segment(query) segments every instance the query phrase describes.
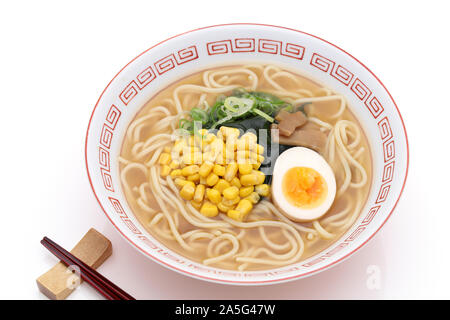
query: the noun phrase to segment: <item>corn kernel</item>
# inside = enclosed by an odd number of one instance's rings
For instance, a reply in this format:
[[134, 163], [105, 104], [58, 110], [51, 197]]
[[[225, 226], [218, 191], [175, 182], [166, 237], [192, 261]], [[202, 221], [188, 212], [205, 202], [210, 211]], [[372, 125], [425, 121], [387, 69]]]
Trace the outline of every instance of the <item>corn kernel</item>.
[[176, 153], [173, 149], [171, 153], [170, 153], [172, 161], [172, 162], [175, 161], [178, 163], [180, 163], [181, 159], [180, 153]]
[[200, 179], [199, 183], [205, 185], [208, 183], [206, 181], [208, 180], [204, 177], [201, 177], [200, 175]]
[[232, 182], [230, 182], [232, 186], [234, 186], [238, 188], [241, 188], [242, 186], [238, 177], [234, 177], [231, 181]]
[[223, 140], [217, 138], [211, 142], [211, 150], [215, 152], [219, 152], [220, 151], [224, 148], [224, 144]]
[[182, 175], [185, 176], [189, 176], [195, 174], [199, 172], [199, 166], [197, 165], [191, 165], [184, 167], [182, 170]]
[[209, 217], [213, 217], [217, 215], [218, 214], [218, 210], [217, 206], [209, 202], [205, 202], [202, 206], [200, 210], [200, 214], [201, 213], [205, 216]]
[[220, 192], [217, 190], [208, 188], [206, 191], [206, 195], [209, 200], [213, 203], [218, 204], [222, 199]]
[[243, 175], [240, 177], [240, 181], [243, 186], [250, 186], [257, 185], [259, 180], [260, 180], [258, 176], [257, 175], [252, 173], [252, 174]]
[[187, 179], [189, 181], [193, 181], [191, 182], [198, 183], [200, 180], [200, 176], [197, 172], [196, 174], [188, 176]]
[[223, 154], [223, 158], [225, 162], [223, 163], [227, 164], [235, 162], [237, 158], [235, 152], [232, 150], [227, 150], [226, 153]]
[[192, 155], [188, 153], [184, 153], [182, 157], [182, 161], [184, 164], [191, 165], [195, 164], [194, 158], [193, 155]]
[[235, 210], [230, 210], [227, 212], [227, 216], [232, 219], [238, 221], [243, 221], [246, 215], [243, 213], [239, 211]]
[[252, 164], [240, 164], [238, 165], [239, 169], [239, 173], [242, 175], [249, 174], [251, 173], [253, 169]]
[[259, 194], [255, 192], [252, 192], [251, 194], [246, 197], [245, 198], [245, 199], [250, 201], [251, 203], [255, 204], [259, 202], [260, 198]]
[[203, 150], [204, 146], [205, 148], [207, 144], [203, 140], [202, 136], [196, 136], [194, 137], [195, 145], [199, 150]]
[[244, 151], [246, 150], [248, 146], [246, 145], [246, 141], [242, 140], [243, 139], [238, 139], [237, 144], [237, 150], [240, 151]]
[[228, 127], [224, 126], [223, 125], [220, 129], [220, 131], [225, 138], [234, 137], [238, 137], [240, 133], [239, 129], [235, 128]]
[[169, 153], [169, 155], [171, 151], [171, 147], [167, 146], [165, 146], [163, 150], [165, 153]]
[[204, 154], [211, 151], [211, 146], [204, 141], [203, 145], [202, 150], [204, 153]]
[[247, 132], [241, 136], [241, 140], [242, 139], [254, 142], [255, 143], [257, 142], [257, 138], [256, 134], [255, 134], [251, 132]]
[[[221, 153], [221, 154], [218, 155], [215, 161], [219, 164], [224, 165], [225, 165], [229, 162], [225, 156], [225, 155]], [[232, 162], [231, 160], [230, 162]]]
[[214, 164], [210, 162], [204, 162], [200, 167], [199, 172], [200, 176], [205, 177], [207, 177], [210, 173], [214, 166]]
[[226, 171], [224, 166], [217, 164], [215, 164], [214, 167], [213, 171], [216, 175], [220, 176], [224, 176], [225, 175], [225, 171]]
[[172, 160], [172, 161], [169, 165], [170, 168], [173, 169], [178, 169], [180, 166], [180, 162], [177, 160]]
[[258, 185], [263, 184], [265, 179], [265, 174], [261, 171], [260, 171], [255, 170], [251, 172], [256, 175], [258, 178], [258, 182], [255, 184]]
[[222, 203], [224, 202], [221, 202], [217, 204], [217, 206], [220, 211], [225, 213], [229, 211], [230, 210], [234, 209], [234, 206], [228, 206], [224, 204]]
[[193, 200], [190, 202], [195, 209], [199, 210], [201, 208], [202, 204], [202, 202], [198, 202]]
[[163, 165], [161, 169], [161, 172], [160, 173], [162, 177], [166, 177], [171, 171], [170, 167], [167, 165]]
[[217, 138], [214, 134], [210, 133], [208, 133], [204, 139], [205, 142], [209, 144], [213, 142], [213, 141], [217, 139]]
[[231, 163], [227, 165], [226, 170], [224, 177], [225, 180], [230, 181], [234, 178], [237, 172], [238, 168], [238, 167], [237, 163]]
[[180, 169], [176, 169], [174, 170], [173, 170], [170, 174], [172, 178], [179, 177], [183, 176], [182, 175], [182, 173]]
[[195, 152], [191, 152], [183, 153], [182, 161], [186, 164], [191, 165], [196, 164], [200, 164], [202, 161], [203, 154], [199, 151], [193, 151]]
[[[246, 160], [250, 159], [250, 151], [248, 150], [239, 150], [235, 153], [237, 153], [237, 159], [242, 160]], [[242, 161], [242, 163], [245, 163], [245, 161]]]
[[213, 163], [216, 159], [216, 157], [213, 152], [209, 151], [207, 151], [202, 154], [202, 160], [206, 162], [210, 162]]
[[183, 150], [183, 149], [187, 147], [187, 143], [185, 139], [180, 139], [176, 141], [172, 151], [172, 154], [180, 154]]
[[191, 145], [193, 146], [188, 146], [183, 148], [183, 153], [184, 155], [188, 154], [192, 154], [197, 153], [201, 151], [197, 146]]
[[241, 138], [237, 140], [237, 150], [240, 151], [246, 151], [250, 150], [252, 142], [249, 139]]
[[198, 184], [200, 185], [197, 185], [193, 198], [193, 200], [197, 202], [201, 202], [203, 200], [205, 193], [206, 189], [204, 185]]
[[188, 181], [183, 177], [176, 177], [174, 181], [175, 185], [179, 187], [180, 188], [184, 186]]
[[247, 150], [245, 151], [237, 151], [237, 156], [236, 156], [238, 164], [250, 164], [257, 163], [256, 159], [256, 155], [252, 157], [252, 152]]
[[223, 179], [220, 179], [216, 184], [213, 189], [215, 189], [219, 191], [222, 194], [225, 189], [229, 187], [230, 187], [230, 183]]
[[227, 198], [222, 199], [222, 203], [227, 206], [232, 206], [236, 204], [241, 200], [239, 196], [235, 197], [237, 198], [231, 199], [225, 199]]
[[249, 186], [247, 187], [242, 187], [239, 192], [240, 197], [244, 198], [248, 196], [254, 191], [254, 187], [253, 186]]
[[199, 129], [198, 132], [200, 135], [201, 136], [205, 136], [208, 132], [208, 130], [206, 129]]
[[164, 165], [168, 165], [170, 163], [171, 159], [171, 157], [169, 153], [161, 153], [159, 160], [159, 164]]
[[225, 199], [231, 200], [239, 196], [239, 189], [237, 187], [233, 186], [232, 186], [228, 188], [227, 187], [224, 191], [223, 189], [223, 195]]
[[259, 154], [258, 154], [256, 159], [258, 163], [263, 163], [265, 158], [263, 157], [265, 156], [263, 156]]
[[192, 200], [195, 192], [195, 186], [192, 182], [192, 184], [186, 183], [182, 188], [180, 191], [180, 195], [183, 199], [188, 200]]
[[250, 158], [252, 161], [251, 163], [257, 162], [258, 156], [259, 155], [255, 152], [251, 151], [250, 154]]
[[234, 154], [234, 150], [235, 152], [237, 149], [237, 138], [234, 136], [230, 136], [229, 138], [228, 136], [226, 143], [226, 147], [227, 153]]
[[258, 170], [260, 167], [261, 165], [262, 164], [257, 162], [252, 164], [254, 170]]
[[215, 174], [214, 173], [210, 173], [207, 178], [206, 181], [207, 185], [209, 186], [213, 186], [219, 181], [219, 177]]
[[241, 212], [246, 215], [247, 214], [251, 211], [253, 207], [252, 203], [248, 200], [246, 199], [242, 199], [239, 203], [236, 208], [236, 210]]
[[260, 154], [260, 155], [264, 153], [264, 147], [261, 145], [257, 144], [256, 147], [256, 153]]
[[255, 188], [255, 192], [256, 192], [261, 196], [268, 197], [270, 193], [270, 189], [269, 185], [265, 184], [260, 184], [262, 185], [257, 185]]

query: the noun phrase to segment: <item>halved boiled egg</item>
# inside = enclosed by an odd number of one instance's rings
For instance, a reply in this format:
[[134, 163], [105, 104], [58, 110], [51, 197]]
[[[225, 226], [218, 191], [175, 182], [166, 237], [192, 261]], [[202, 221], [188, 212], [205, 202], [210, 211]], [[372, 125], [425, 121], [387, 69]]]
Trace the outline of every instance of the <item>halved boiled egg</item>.
[[272, 196], [275, 203], [288, 218], [295, 221], [309, 221], [317, 219], [326, 213], [333, 203], [336, 193], [336, 183], [334, 174], [331, 168], [324, 158], [316, 152], [310, 149], [302, 147], [295, 147], [287, 150], [280, 155], [276, 160], [273, 173], [272, 188]]

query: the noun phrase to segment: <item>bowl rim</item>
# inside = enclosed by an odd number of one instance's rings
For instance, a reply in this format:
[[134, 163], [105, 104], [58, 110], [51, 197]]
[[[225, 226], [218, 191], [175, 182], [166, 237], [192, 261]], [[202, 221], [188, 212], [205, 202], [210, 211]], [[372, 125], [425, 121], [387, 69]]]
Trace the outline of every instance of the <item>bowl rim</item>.
[[[276, 25], [257, 23], [246, 23], [241, 22], [237, 23], [230, 23], [211, 25], [190, 30], [173, 36], [159, 42], [144, 51], [138, 55], [121, 68], [109, 82], [100, 95], [92, 111], [87, 128], [85, 142], [85, 162], [86, 170], [90, 186], [99, 205], [103, 212], [119, 233], [134, 247], [145, 256], [151, 258], [152, 260], [169, 269], [190, 277], [215, 283], [237, 285], [259, 285], [276, 284], [301, 279], [319, 273], [340, 263], [348, 258], [361, 248], [366, 245], [368, 241], [372, 239], [385, 224], [391, 216], [395, 209], [403, 193], [407, 179], [409, 170], [409, 142], [403, 118], [394, 99], [389, 91], [377, 76], [364, 64], [352, 55], [338, 46], [326, 40], [312, 34], [295, 29]], [[166, 262], [159, 259], [143, 249], [123, 233], [110, 217], [102, 205], [93, 185], [89, 171], [88, 162], [88, 142], [89, 132], [93, 117], [100, 101], [112, 82], [116, 79], [118, 75], [137, 59], [152, 49], [172, 39], [177, 38], [190, 33], [206, 29], [223, 27], [226, 26], [259, 26], [287, 30], [297, 32], [315, 38], [328, 44], [334, 47], [351, 58], [358, 63], [374, 77], [386, 92], [394, 105], [401, 123], [405, 137], [406, 151], [406, 169], [403, 183], [397, 198], [393, 205], [391, 210], [379, 227], [364, 241], [358, 246], [344, 256], [317, 269], [296, 275], [279, 279], [252, 281], [230, 280], [214, 278], [201, 275], [180, 269]]]

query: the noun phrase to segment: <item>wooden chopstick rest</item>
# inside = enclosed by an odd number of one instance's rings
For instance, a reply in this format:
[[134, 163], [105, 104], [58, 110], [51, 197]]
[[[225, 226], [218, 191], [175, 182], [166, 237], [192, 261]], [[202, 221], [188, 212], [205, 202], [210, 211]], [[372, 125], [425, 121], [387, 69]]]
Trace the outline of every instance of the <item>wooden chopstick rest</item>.
[[[72, 272], [73, 268], [68, 268], [64, 263], [60, 262], [42, 275], [36, 280], [39, 290], [49, 298], [55, 300], [61, 300], [66, 298], [76, 287], [77, 281], [82, 282], [81, 278], [78, 278], [77, 275]], [[112, 244], [106, 237], [93, 228], [91, 228], [76, 245], [70, 252], [89, 266], [95, 269], [99, 267], [112, 253]]]

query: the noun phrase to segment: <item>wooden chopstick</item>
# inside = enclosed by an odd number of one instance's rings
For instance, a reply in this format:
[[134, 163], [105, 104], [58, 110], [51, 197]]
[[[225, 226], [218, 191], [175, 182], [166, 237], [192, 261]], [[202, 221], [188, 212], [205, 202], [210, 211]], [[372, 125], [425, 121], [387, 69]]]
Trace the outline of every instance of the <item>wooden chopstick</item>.
[[112, 300], [136, 300], [133, 297], [89, 266], [56, 243], [47, 237], [45, 237], [40, 241], [46, 248], [67, 265], [76, 265], [80, 270], [80, 277], [88, 283], [107, 299]]

